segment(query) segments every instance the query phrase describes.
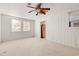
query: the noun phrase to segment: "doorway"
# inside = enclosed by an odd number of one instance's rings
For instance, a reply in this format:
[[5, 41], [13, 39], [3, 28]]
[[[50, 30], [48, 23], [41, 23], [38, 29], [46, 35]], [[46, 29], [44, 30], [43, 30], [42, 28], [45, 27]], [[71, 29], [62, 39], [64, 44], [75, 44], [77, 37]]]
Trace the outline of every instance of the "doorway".
[[46, 36], [46, 26], [45, 21], [41, 21], [43, 22], [40, 22], [41, 34], [41, 38], [45, 38]]

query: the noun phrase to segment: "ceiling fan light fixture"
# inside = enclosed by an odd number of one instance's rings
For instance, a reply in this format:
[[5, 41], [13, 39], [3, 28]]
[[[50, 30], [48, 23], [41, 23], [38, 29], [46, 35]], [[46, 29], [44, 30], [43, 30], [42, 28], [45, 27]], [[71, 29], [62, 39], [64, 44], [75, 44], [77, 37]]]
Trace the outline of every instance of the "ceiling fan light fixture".
[[40, 12], [40, 9], [35, 10], [38, 12]]
[[[44, 8], [40, 6], [43, 4], [39, 3], [36, 7], [31, 6], [27, 6], [27, 7], [32, 8], [38, 13], [35, 15], [42, 14], [46, 15], [46, 13], [51, 9], [49, 8]], [[34, 11], [29, 11], [29, 13], [33, 12]]]

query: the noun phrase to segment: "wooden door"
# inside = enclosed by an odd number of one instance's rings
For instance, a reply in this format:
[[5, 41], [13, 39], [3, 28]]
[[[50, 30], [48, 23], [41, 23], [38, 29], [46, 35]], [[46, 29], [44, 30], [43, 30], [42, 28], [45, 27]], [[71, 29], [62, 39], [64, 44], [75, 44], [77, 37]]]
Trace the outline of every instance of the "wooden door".
[[41, 24], [41, 38], [45, 38], [45, 33], [46, 35], [45, 30], [46, 32], [45, 28], [46, 30], [45, 26], [46, 28], [45, 24]]

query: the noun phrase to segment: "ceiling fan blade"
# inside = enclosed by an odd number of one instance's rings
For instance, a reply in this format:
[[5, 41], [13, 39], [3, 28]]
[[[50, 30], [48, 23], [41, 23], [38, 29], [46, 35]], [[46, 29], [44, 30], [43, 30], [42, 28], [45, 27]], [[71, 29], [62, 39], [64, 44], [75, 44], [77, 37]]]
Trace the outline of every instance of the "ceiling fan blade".
[[34, 8], [35, 10], [35, 7], [30, 6], [26, 6], [30, 8]]
[[50, 8], [41, 8], [39, 9], [46, 10], [50, 10]]
[[32, 11], [27, 12], [30, 13], [36, 10], [32, 10]]
[[43, 4], [39, 3], [36, 8], [36, 9], [41, 8], [41, 5]]
[[46, 14], [42, 9], [41, 12], [42, 13], [45, 15]]

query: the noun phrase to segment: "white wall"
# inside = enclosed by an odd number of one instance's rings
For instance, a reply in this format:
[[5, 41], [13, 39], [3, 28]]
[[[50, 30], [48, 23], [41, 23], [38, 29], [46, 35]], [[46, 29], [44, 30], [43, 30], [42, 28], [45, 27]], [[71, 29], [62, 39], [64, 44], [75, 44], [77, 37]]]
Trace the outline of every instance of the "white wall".
[[[26, 38], [33, 37], [35, 36], [34, 30], [35, 32], [34, 28], [35, 30], [35, 21], [33, 20], [31, 20], [23, 18], [11, 16], [9, 15], [1, 14], [1, 24], [2, 22], [1, 27], [1, 32], [2, 36], [1, 34], [2, 38], [2, 41], [14, 40]], [[26, 21], [30, 22], [30, 29], [31, 27], [30, 31], [26, 32], [28, 31], [24, 32], [23, 32], [21, 28], [21, 31], [19, 32], [12, 32], [11, 29], [12, 31], [11, 27], [12, 29], [11, 22], [12, 19], [17, 19], [22, 21]], [[23, 26], [21, 26], [22, 27], [23, 29]]]
[[47, 27], [48, 31], [46, 32], [48, 32], [47, 37], [48, 40], [51, 40], [58, 43], [64, 44], [70, 46], [75, 47], [74, 39], [73, 34], [73, 32], [70, 32], [73, 30], [68, 27], [69, 24], [68, 13], [64, 11], [60, 12], [60, 10], [56, 10], [52, 13], [54, 14], [49, 21], [48, 19], [47, 22], [48, 20], [47, 25], [48, 29]]
[[40, 22], [42, 21], [46, 21], [46, 19], [40, 18], [38, 19], [36, 19], [35, 24], [35, 35], [38, 39], [39, 38], [41, 37], [41, 33]]
[[[45, 17], [50, 19], [47, 19], [47, 31], [48, 35], [47, 33], [47, 39], [55, 42], [69, 46], [73, 47], [77, 47], [78, 49], [77, 45], [78, 47], [79, 45], [76, 43], [79, 42], [78, 38], [79, 40], [79, 38], [78, 34], [79, 36], [79, 29], [78, 28], [74, 29], [76, 28], [69, 28], [68, 24], [69, 26], [69, 16], [68, 12], [78, 8], [74, 7], [72, 9], [72, 5], [70, 9], [70, 6], [69, 8], [65, 8], [65, 7], [60, 5], [58, 6], [53, 7], [52, 14], [52, 16]], [[78, 33], [77, 34], [77, 32], [78, 32]]]
[[0, 42], [1, 40], [1, 14], [0, 16]]

